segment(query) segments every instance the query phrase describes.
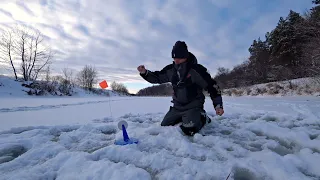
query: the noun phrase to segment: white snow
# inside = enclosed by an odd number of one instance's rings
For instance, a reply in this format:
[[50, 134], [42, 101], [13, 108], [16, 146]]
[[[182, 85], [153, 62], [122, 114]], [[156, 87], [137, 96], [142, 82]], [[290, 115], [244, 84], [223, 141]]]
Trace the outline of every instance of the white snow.
[[1, 76], [0, 74], [0, 96], [1, 98], [6, 97], [22, 97], [26, 96], [26, 92], [27, 88], [21, 86], [22, 83], [20, 82], [14, 81], [13, 78], [5, 77], [7, 76]]
[[[46, 97], [0, 96], [0, 180], [22, 179], [27, 180], [54, 179], [58, 180], [65, 179], [130, 179], [135, 180], [164, 179], [168, 180], [172, 179], [214, 179], [226, 179], [230, 172], [229, 180], [255, 179], [278, 180], [320, 180], [320, 98], [312, 96], [286, 97], [224, 97], [225, 114], [221, 116], [215, 116], [211, 100], [207, 98], [205, 108], [212, 120], [201, 132], [204, 136], [197, 134], [193, 137], [184, 136], [177, 126], [161, 127], [160, 124], [171, 103], [171, 98], [167, 97], [80, 97]], [[140, 143], [123, 146], [114, 145], [115, 140], [122, 139], [122, 131], [117, 128], [118, 122], [123, 120], [127, 121], [129, 126], [127, 130], [130, 137], [138, 139]]]

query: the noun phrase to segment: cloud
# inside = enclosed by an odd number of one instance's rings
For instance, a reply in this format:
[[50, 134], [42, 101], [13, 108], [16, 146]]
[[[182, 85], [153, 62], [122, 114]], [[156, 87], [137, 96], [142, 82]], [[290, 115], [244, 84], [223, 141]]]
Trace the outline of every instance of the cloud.
[[27, 7], [29, 6], [27, 6], [22, 2], [18, 2], [20, 1], [16, 2], [17, 7], [22, 8], [20, 9], [24, 9], [22, 10], [31, 16], [35, 16], [35, 15], [32, 10]]
[[[254, 39], [261, 37], [268, 31], [274, 28], [280, 16], [286, 16], [290, 9], [301, 12], [310, 7], [311, 3], [294, 0], [257, 1], [253, 0], [240, 1], [232, 0], [219, 1], [215, 0], [199, 1], [163, 0], [154, 1], [146, 0], [127, 1], [121, 0], [116, 1], [90, 0], [73, 1], [43, 0], [16, 1], [2, 0], [0, 4], [0, 28], [11, 26], [15, 23], [22, 23], [40, 30], [57, 53], [56, 59], [53, 67], [55, 71], [60, 72], [63, 67], [71, 67], [75, 70], [79, 70], [86, 65], [94, 65], [99, 71], [99, 78], [114, 81], [126, 82], [133, 87], [132, 82], [146, 84], [135, 70], [138, 65], [143, 64], [151, 70], [158, 70], [172, 62], [171, 55], [171, 49], [176, 40], [183, 40], [187, 42], [189, 48], [197, 57], [199, 62], [207, 67], [214, 75], [218, 67], [222, 66], [230, 68], [246, 60], [248, 56], [248, 49]], [[133, 86], [136, 88], [141, 86]]]
[[219, 0], [211, 0], [210, 2], [215, 6], [219, 8], [223, 8], [227, 7], [231, 4], [231, 0], [225, 0], [223, 1]]
[[8, 17], [8, 18], [12, 18], [12, 14], [11, 13], [0, 8], [0, 13]]

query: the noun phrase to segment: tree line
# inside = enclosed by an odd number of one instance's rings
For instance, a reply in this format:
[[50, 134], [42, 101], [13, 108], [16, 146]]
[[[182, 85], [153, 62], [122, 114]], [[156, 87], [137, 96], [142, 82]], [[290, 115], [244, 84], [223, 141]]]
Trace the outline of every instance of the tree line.
[[138, 91], [136, 95], [139, 96], [166, 96], [171, 95], [173, 94], [173, 90], [171, 84], [169, 83], [164, 83], [166, 84], [154, 85], [153, 86], [144, 88]]
[[218, 72], [214, 78], [218, 81], [220, 85], [223, 89], [228, 88], [234, 88], [275, 81], [289, 80], [299, 78], [320, 76], [320, 20], [320, 0], [316, 0], [312, 2], [315, 6], [303, 15], [291, 10], [287, 16], [288, 17], [280, 17], [279, 21], [276, 26], [272, 31], [265, 34], [265, 40], [261, 40], [261, 38], [255, 39], [249, 48], [250, 56], [248, 60], [236, 66], [232, 70], [222, 67], [218, 68]]

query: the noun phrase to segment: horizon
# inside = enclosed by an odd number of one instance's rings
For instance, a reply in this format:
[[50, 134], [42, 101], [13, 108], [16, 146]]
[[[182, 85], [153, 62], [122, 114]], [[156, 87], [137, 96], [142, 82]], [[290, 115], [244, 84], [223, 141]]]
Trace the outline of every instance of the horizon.
[[[194, 53], [199, 63], [207, 67], [213, 77], [218, 67], [223, 67], [231, 69], [235, 66], [245, 61], [249, 56], [248, 50], [254, 39], [264, 39], [264, 34], [275, 28], [280, 18], [288, 16], [290, 9], [302, 14], [313, 6], [311, 1], [287, 0], [275, 0], [271, 2], [257, 2], [253, 0], [247, 0], [242, 2], [231, 0], [222, 2], [217, 0], [205, 1], [131, 1], [111, 1], [107, 3], [101, 0], [86, 1], [62, 2], [51, 0], [30, 0], [27, 4], [20, 0], [13, 2], [6, 0], [0, 2], [0, 30], [18, 24], [22, 24], [39, 30], [47, 38], [45, 39], [58, 54], [53, 62], [52, 71], [59, 74], [66, 67], [78, 71], [86, 65], [92, 65], [98, 69], [98, 81], [106, 80], [109, 85], [114, 81], [125, 84], [131, 94], [141, 89], [152, 85], [141, 78], [136, 68], [143, 63], [149, 71], [159, 70], [172, 62], [171, 55], [171, 48], [178, 39], [186, 42], [190, 52]], [[0, 73], [6, 74], [6, 69], [0, 69]]]

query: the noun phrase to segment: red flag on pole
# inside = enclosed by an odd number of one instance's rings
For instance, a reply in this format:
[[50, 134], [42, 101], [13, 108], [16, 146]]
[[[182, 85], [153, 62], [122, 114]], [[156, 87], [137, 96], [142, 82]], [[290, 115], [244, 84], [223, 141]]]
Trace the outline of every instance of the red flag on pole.
[[105, 80], [99, 83], [99, 84], [102, 89], [104, 89], [108, 87], [107, 81]]

